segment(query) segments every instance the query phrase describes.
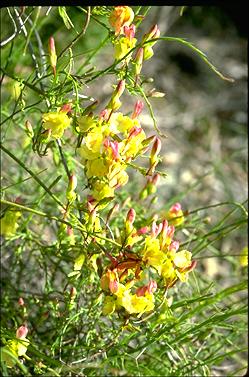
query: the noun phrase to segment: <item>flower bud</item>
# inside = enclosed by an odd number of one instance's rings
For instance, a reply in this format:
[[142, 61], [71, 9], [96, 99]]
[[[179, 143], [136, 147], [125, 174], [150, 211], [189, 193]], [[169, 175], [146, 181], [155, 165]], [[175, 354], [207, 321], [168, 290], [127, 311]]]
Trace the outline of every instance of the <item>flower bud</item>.
[[137, 52], [134, 59], [135, 69], [135, 73], [137, 77], [140, 73], [142, 68], [142, 65], [144, 57], [144, 50], [143, 48], [139, 48], [137, 51]]
[[29, 120], [28, 119], [25, 123], [26, 133], [30, 138], [33, 138], [34, 134], [32, 126]]
[[126, 26], [124, 26], [124, 33], [126, 37], [127, 38], [131, 41], [134, 38], [135, 34], [136, 28], [134, 24], [133, 23], [130, 27]]
[[142, 101], [138, 100], [137, 101], [135, 105], [134, 111], [131, 117], [132, 119], [136, 119], [141, 113], [143, 109], [144, 105]]
[[75, 287], [71, 287], [70, 292], [70, 296], [71, 300], [74, 300], [77, 294], [77, 291]]
[[144, 226], [146, 227], [143, 227], [138, 230], [137, 229], [137, 234], [140, 235], [145, 234], [149, 231], [149, 227], [148, 226]]
[[54, 76], [56, 75], [56, 69], [57, 57], [55, 47], [55, 42], [53, 37], [50, 37], [49, 40], [49, 49], [50, 63], [53, 70]]
[[76, 175], [72, 174], [69, 178], [68, 191], [75, 191], [75, 190], [77, 186], [77, 179]]
[[25, 339], [27, 335], [28, 331], [28, 327], [27, 329], [26, 325], [23, 325], [19, 327], [16, 332], [16, 338], [21, 339]]
[[66, 103], [68, 104], [64, 104], [60, 109], [60, 112], [70, 113], [72, 109], [72, 107], [70, 103]]
[[128, 213], [126, 218], [126, 222], [130, 223], [131, 225], [133, 224], [135, 220], [136, 214], [135, 210], [132, 208], [128, 211]]
[[25, 306], [25, 305], [24, 301], [22, 297], [21, 296], [18, 300], [18, 305], [21, 306]]

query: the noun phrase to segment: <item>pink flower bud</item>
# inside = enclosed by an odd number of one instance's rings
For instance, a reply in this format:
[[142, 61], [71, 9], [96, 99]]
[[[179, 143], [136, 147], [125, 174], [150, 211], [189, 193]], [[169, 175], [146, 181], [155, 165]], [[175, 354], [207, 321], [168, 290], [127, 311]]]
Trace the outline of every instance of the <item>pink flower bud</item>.
[[181, 209], [181, 205], [180, 203], [176, 203], [170, 208], [169, 212], [171, 212], [177, 214]]
[[172, 225], [168, 226], [167, 235], [168, 237], [172, 238], [174, 234], [175, 230], [175, 227], [173, 225], [171, 226]]
[[49, 40], [49, 48], [50, 63], [53, 70], [54, 76], [56, 75], [56, 71], [57, 57], [55, 47], [54, 37], [50, 37]]
[[144, 56], [144, 50], [143, 48], [139, 48], [137, 51], [137, 52], [134, 59], [135, 67], [135, 74], [138, 75], [140, 74], [142, 67]]
[[160, 174], [156, 173], [152, 178], [152, 184], [156, 186], [157, 186], [160, 180]]
[[111, 140], [110, 145], [110, 146], [112, 150], [113, 158], [114, 160], [118, 160], [119, 158], [119, 145], [118, 141], [117, 141], [112, 142]]
[[130, 27], [128, 26], [124, 26], [124, 33], [127, 39], [128, 37], [130, 41], [134, 38], [135, 34], [136, 28], [134, 24], [133, 23]]
[[161, 149], [161, 141], [157, 136], [156, 138], [153, 145], [151, 152], [151, 156], [153, 156], [153, 157], [158, 155]]
[[[149, 32], [144, 35], [143, 41], [146, 41], [150, 39], [156, 38], [160, 35], [160, 32], [156, 23], [155, 25], [153, 25], [149, 31]], [[159, 35], [158, 34], [159, 32]]]
[[69, 237], [72, 237], [74, 235], [73, 228], [72, 228], [69, 226], [67, 226], [67, 228], [66, 232]]
[[23, 325], [19, 327], [16, 332], [16, 338], [21, 339], [25, 339], [27, 335], [28, 331], [28, 327], [27, 329], [26, 325]]
[[55, 46], [55, 42], [53, 37], [50, 37], [49, 40], [49, 52], [50, 56], [52, 54], [56, 54]]
[[171, 251], [175, 251], [175, 252], [179, 249], [180, 243], [177, 241], [172, 241], [170, 245], [169, 246], [169, 250]]
[[134, 126], [134, 127], [131, 128], [129, 132], [128, 139], [132, 138], [136, 136], [141, 132], [142, 132], [142, 128]]
[[150, 294], [155, 292], [157, 288], [157, 284], [156, 281], [152, 280], [151, 280], [148, 285], [148, 293], [150, 293]]
[[105, 109], [101, 111], [99, 117], [100, 120], [104, 120], [107, 121], [109, 117], [110, 113], [110, 109]]
[[132, 208], [128, 211], [128, 213], [126, 218], [126, 222], [130, 223], [131, 225], [133, 224], [135, 220], [136, 214], [135, 210]]
[[118, 84], [116, 89], [115, 91], [119, 98], [121, 95], [122, 95], [125, 89], [125, 80], [121, 80]]
[[70, 113], [72, 109], [71, 104], [67, 103], [68, 104], [64, 104], [60, 109], [60, 112]]
[[76, 175], [72, 174], [69, 178], [68, 191], [72, 192], [73, 190], [74, 192], [77, 186], [77, 179]]
[[156, 221], [153, 221], [151, 230], [153, 231], [151, 233], [152, 237], [157, 237], [161, 231], [163, 227], [163, 225], [161, 222], [157, 227]]
[[131, 117], [132, 119], [136, 119], [139, 116], [143, 109], [144, 105], [142, 101], [138, 100], [135, 105], [134, 111]]
[[24, 301], [22, 297], [21, 296], [18, 300], [18, 305], [21, 306], [25, 306], [25, 305]]
[[150, 227], [147, 226], [143, 227], [138, 230], [137, 231], [138, 236], [139, 235], [146, 234], [148, 232], [149, 228]]

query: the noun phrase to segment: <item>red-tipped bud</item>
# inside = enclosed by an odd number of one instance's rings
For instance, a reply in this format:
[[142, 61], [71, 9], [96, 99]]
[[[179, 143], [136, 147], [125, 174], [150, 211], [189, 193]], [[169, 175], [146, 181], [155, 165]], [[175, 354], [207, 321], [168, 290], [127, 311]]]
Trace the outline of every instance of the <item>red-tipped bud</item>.
[[26, 325], [23, 325], [19, 327], [16, 332], [16, 338], [21, 339], [25, 339], [28, 333], [28, 329]]
[[151, 231], [151, 236], [156, 238], [160, 233], [163, 227], [163, 225], [161, 222], [158, 226], [156, 223], [156, 221], [153, 221]]
[[116, 89], [115, 92], [118, 96], [119, 97], [122, 95], [125, 89], [125, 80], [121, 80], [118, 84]]
[[133, 119], [137, 118], [141, 113], [143, 109], [144, 105], [142, 101], [138, 100], [135, 105], [134, 111], [131, 117]]
[[74, 300], [77, 294], [77, 291], [75, 287], [71, 287], [70, 292], [70, 296], [71, 300]]
[[180, 244], [178, 241], [172, 241], [170, 245], [169, 246], [169, 250], [172, 251], [176, 252], [179, 248]]
[[18, 305], [21, 306], [25, 306], [25, 305], [24, 301], [22, 297], [21, 296], [18, 300]]
[[144, 56], [144, 50], [143, 48], [139, 48], [137, 51], [137, 52], [134, 59], [135, 67], [135, 74], [138, 75], [140, 74], [142, 67]]
[[143, 38], [143, 41], [146, 41], [150, 39], [157, 38], [160, 34], [160, 32], [158, 28], [157, 24], [156, 24], [152, 26], [148, 33], [145, 34]]
[[141, 132], [142, 132], [142, 128], [134, 126], [134, 128], [133, 126], [129, 132], [128, 139], [130, 139], [136, 136]]
[[50, 37], [49, 40], [49, 49], [50, 63], [53, 70], [54, 76], [56, 75], [56, 70], [57, 58], [55, 46], [55, 42], [53, 37]]
[[145, 234], [149, 231], [149, 227], [148, 226], [144, 226], [146, 227], [143, 227], [138, 230], [137, 229], [137, 234], [140, 235]]
[[151, 280], [148, 285], [148, 293], [150, 293], [150, 294], [155, 292], [157, 288], [157, 284], [156, 281], [152, 280]]
[[69, 178], [68, 191], [75, 191], [75, 190], [77, 186], [77, 178], [75, 174], [72, 174]]
[[160, 174], [156, 173], [152, 178], [152, 184], [156, 186], [159, 184], [160, 180]]
[[136, 28], [134, 24], [133, 23], [130, 27], [126, 26], [124, 26], [124, 33], [127, 39], [128, 37], [130, 41], [134, 38], [135, 34]]
[[138, 297], [143, 296], [147, 293], [151, 294], [155, 292], [157, 288], [157, 284], [156, 281], [151, 280], [147, 285], [141, 287], [136, 290], [136, 294]]
[[100, 120], [104, 120], [107, 121], [109, 117], [110, 113], [110, 109], [105, 109], [101, 111], [99, 117]]
[[127, 222], [132, 225], [133, 224], [135, 220], [136, 214], [135, 210], [132, 208], [128, 211], [128, 213], [126, 218], [126, 222]]
[[61, 107], [60, 112], [70, 113], [72, 109], [72, 107], [70, 103], [66, 103], [68, 104], [65, 104]]
[[156, 157], [159, 153], [161, 149], [161, 141], [157, 136], [156, 138], [153, 145], [151, 152], [151, 158]]

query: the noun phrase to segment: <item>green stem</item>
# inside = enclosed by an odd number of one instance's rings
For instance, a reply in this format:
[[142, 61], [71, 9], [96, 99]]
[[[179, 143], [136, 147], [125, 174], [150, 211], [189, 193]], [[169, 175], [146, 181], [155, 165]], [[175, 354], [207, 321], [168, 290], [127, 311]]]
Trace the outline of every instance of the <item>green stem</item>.
[[1, 143], [0, 146], [0, 148], [22, 167], [25, 170], [29, 173], [50, 196], [63, 208], [64, 208], [64, 204], [54, 195], [42, 181], [38, 178], [36, 174], [32, 172], [29, 168], [28, 169], [22, 161], [21, 161], [7, 149]]

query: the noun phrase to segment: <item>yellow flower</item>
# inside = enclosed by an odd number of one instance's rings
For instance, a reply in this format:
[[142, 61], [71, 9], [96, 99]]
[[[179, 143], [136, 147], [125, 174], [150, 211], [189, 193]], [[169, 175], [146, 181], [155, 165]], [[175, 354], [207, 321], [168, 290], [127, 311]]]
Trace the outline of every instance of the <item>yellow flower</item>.
[[112, 296], [106, 296], [104, 302], [104, 307], [103, 305], [102, 313], [105, 315], [109, 315], [113, 313], [115, 311], [116, 307], [116, 298]]
[[145, 133], [142, 129], [139, 133], [132, 137], [128, 137], [125, 142], [124, 152], [127, 157], [131, 157], [134, 158], [143, 147], [142, 142], [146, 137]]
[[245, 247], [242, 251], [240, 257], [239, 256], [239, 261], [242, 267], [246, 267], [248, 264], [248, 247]]
[[162, 277], [166, 280], [169, 281], [173, 281], [176, 277], [176, 273], [173, 265], [169, 258], [167, 259], [162, 266], [161, 273]]
[[125, 116], [120, 112], [115, 112], [117, 113], [113, 113], [110, 119], [110, 130], [115, 134], [120, 133], [124, 133], [126, 136], [132, 127], [140, 127], [140, 123], [139, 123], [138, 119], [131, 119], [130, 117], [126, 116]]
[[103, 158], [97, 158], [99, 159], [89, 160], [86, 164], [87, 170], [86, 174], [88, 178], [91, 178], [92, 176], [103, 177], [107, 175], [109, 168], [106, 164]]
[[[114, 55], [116, 60], [119, 60], [123, 58], [131, 49], [135, 47], [137, 40], [136, 38], [132, 38], [131, 41], [129, 38], [123, 37], [114, 41]], [[131, 54], [127, 56], [128, 57], [124, 60], [128, 60], [131, 58]]]
[[190, 266], [191, 265], [191, 261], [192, 253], [186, 250], [182, 250], [174, 254], [173, 261], [175, 266], [181, 269], [183, 268], [184, 269]]
[[42, 127], [46, 130], [51, 129], [51, 135], [55, 138], [61, 138], [63, 135], [65, 129], [70, 125], [71, 121], [71, 120], [67, 115], [65, 112], [51, 112], [49, 113], [43, 114], [42, 117], [43, 122]]
[[20, 216], [21, 216], [21, 212], [17, 211], [10, 210], [6, 210], [3, 217], [1, 218], [0, 223], [0, 234], [6, 236], [4, 237], [9, 237], [14, 236], [18, 227], [17, 221]]
[[115, 29], [115, 34], [117, 35], [123, 32], [123, 27], [125, 26], [129, 26], [132, 22], [134, 18], [134, 14], [133, 9], [127, 6], [116, 6], [113, 11], [110, 15], [109, 20], [110, 25]]
[[95, 182], [93, 187], [92, 196], [98, 201], [108, 197], [113, 197], [114, 195], [114, 188], [112, 188], [106, 183], [99, 180]]
[[96, 120], [90, 116], [86, 115], [84, 115], [77, 118], [77, 122], [80, 132], [85, 132], [92, 128], [94, 128], [97, 124]]
[[166, 259], [166, 254], [160, 250], [159, 240], [149, 237], [147, 237], [145, 241], [145, 249], [143, 253], [143, 261], [148, 265], [153, 267], [157, 270], [159, 274], [161, 274], [162, 266], [164, 263]]
[[175, 203], [170, 209], [166, 215], [167, 220], [170, 220], [173, 225], [177, 226], [181, 225], [184, 221], [185, 220], [183, 214], [183, 212], [181, 208], [181, 204], [179, 203]]

